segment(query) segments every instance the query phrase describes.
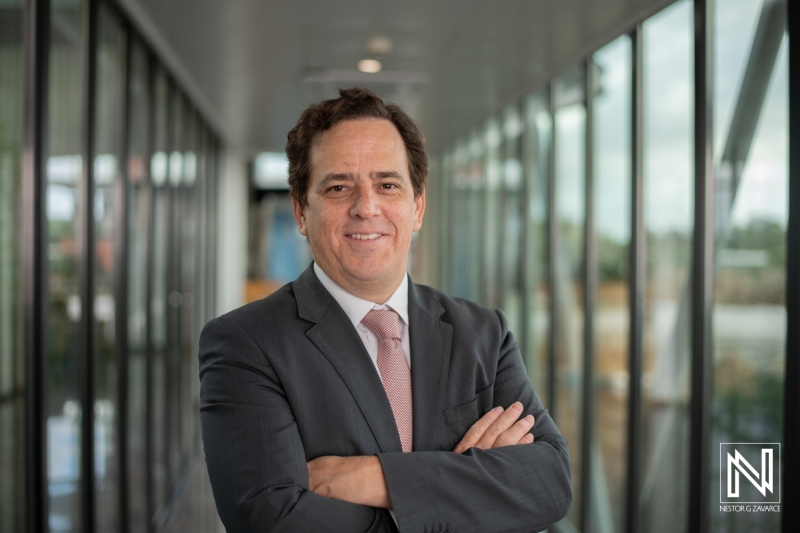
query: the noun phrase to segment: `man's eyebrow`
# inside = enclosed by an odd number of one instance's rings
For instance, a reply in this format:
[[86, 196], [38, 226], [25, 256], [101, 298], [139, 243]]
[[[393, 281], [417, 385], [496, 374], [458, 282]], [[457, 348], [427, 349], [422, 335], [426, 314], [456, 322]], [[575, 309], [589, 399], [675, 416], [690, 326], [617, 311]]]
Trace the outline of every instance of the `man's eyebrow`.
[[373, 179], [377, 179], [394, 178], [402, 180], [403, 176], [399, 172], [395, 171], [380, 171], [376, 172], [372, 172], [369, 176]]
[[354, 175], [347, 173], [332, 173], [326, 175], [320, 182], [318, 186], [318, 190], [325, 188], [330, 182], [337, 181], [354, 181]]

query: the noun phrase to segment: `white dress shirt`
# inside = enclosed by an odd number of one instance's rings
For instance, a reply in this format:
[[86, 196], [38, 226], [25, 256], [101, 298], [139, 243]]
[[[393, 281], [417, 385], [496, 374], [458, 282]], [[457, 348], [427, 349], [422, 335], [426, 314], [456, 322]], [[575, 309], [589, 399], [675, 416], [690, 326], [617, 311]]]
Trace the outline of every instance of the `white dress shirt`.
[[328, 290], [345, 312], [358, 332], [379, 375], [377, 360], [379, 344], [379, 338], [361, 322], [366, 315], [371, 309], [384, 310], [392, 309], [401, 317], [401, 340], [402, 350], [407, 362], [411, 367], [408, 319], [408, 275], [404, 276], [401, 283], [385, 304], [378, 304], [364, 300], [346, 291], [333, 281], [315, 261], [314, 271], [322, 285]]
[[[401, 283], [385, 304], [378, 304], [356, 297], [339, 286], [314, 261], [314, 271], [318, 279], [340, 305], [356, 328], [379, 375], [380, 371], [377, 362], [379, 338], [361, 322], [366, 315], [371, 309], [384, 310], [392, 309], [401, 317], [401, 340], [402, 350], [410, 369], [411, 362], [410, 355], [410, 346], [408, 322], [408, 275], [404, 276]], [[389, 510], [391, 516], [399, 528], [394, 510]]]

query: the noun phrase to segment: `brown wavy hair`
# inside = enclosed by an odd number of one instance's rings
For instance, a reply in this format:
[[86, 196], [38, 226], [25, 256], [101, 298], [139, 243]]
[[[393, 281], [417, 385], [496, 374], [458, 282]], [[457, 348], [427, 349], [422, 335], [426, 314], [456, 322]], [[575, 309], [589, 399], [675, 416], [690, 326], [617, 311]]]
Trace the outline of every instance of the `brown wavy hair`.
[[290, 194], [304, 208], [307, 204], [307, 194], [311, 171], [310, 156], [313, 144], [319, 135], [339, 123], [344, 121], [371, 118], [388, 120], [397, 128], [406, 148], [410, 176], [415, 196], [419, 196], [423, 191], [428, 169], [428, 161], [425, 144], [425, 139], [421, 131], [411, 118], [398, 105], [386, 104], [373, 93], [365, 88], [357, 87], [348, 89], [339, 89], [339, 98], [327, 100], [312, 105], [304, 110], [295, 126], [288, 132], [287, 139], [286, 152], [289, 162], [289, 180]]

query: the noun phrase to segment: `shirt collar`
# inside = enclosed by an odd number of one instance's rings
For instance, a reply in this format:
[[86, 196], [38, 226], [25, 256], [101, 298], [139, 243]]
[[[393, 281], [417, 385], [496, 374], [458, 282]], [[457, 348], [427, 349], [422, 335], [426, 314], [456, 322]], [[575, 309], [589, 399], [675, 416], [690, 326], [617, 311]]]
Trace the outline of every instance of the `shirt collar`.
[[358, 326], [366, 315], [371, 309], [388, 307], [396, 311], [404, 323], [408, 326], [408, 275], [404, 276], [400, 284], [388, 300], [382, 305], [362, 299], [346, 291], [337, 284], [314, 262], [314, 271], [319, 280], [342, 308], [350, 319], [354, 326]]

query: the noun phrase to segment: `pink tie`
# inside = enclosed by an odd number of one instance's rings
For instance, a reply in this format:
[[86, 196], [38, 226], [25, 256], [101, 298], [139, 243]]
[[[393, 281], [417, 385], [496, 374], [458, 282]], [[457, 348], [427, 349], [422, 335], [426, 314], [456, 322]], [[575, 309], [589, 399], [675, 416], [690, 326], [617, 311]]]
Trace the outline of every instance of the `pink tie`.
[[398, 430], [403, 452], [412, 452], [413, 429], [412, 420], [412, 391], [410, 369], [402, 350], [401, 337], [401, 320], [398, 314], [392, 310], [377, 310], [373, 309], [362, 319], [362, 323], [378, 337], [379, 343], [377, 362], [382, 381], [392, 409]]

